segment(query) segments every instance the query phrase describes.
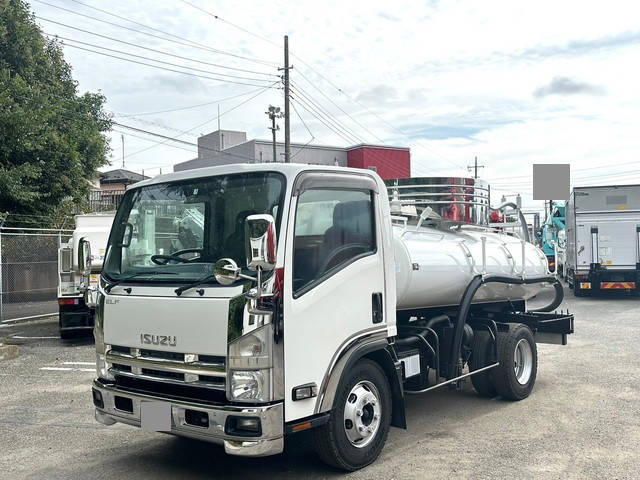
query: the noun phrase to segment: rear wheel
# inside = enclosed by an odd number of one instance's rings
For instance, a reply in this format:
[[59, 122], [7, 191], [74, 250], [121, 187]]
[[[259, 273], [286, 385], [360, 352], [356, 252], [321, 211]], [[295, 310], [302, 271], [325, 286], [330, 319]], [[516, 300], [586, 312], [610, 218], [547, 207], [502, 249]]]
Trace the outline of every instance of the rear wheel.
[[[494, 342], [493, 337], [489, 331], [483, 330], [475, 330], [470, 365], [470, 371], [474, 371], [491, 364], [493, 359], [493, 346]], [[490, 370], [470, 376], [474, 387], [478, 394], [482, 396], [491, 398], [497, 395], [496, 390], [491, 378], [491, 370]]]
[[492, 370], [492, 376], [493, 384], [498, 394], [502, 397], [509, 400], [521, 400], [529, 396], [535, 383], [537, 368], [537, 352], [535, 340], [532, 331], [526, 326], [522, 324], [510, 324], [508, 332], [498, 332], [498, 360], [500, 365]]
[[385, 374], [377, 364], [369, 360], [361, 360], [355, 366], [341, 381], [337, 391], [333, 409], [329, 422], [316, 430], [317, 452], [323, 461], [333, 466], [344, 470], [353, 471], [372, 463], [379, 455], [386, 441], [390, 427], [392, 403], [390, 388]]

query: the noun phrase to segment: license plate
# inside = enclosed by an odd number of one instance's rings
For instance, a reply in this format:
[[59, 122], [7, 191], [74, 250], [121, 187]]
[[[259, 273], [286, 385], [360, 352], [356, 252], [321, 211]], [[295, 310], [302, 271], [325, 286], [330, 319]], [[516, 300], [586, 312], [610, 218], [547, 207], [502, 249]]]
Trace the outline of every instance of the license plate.
[[97, 274], [91, 274], [90, 277], [90, 285], [97, 285], [99, 280], [99, 275]]
[[144, 401], [140, 403], [141, 426], [142, 430], [153, 432], [162, 432], [171, 430], [171, 404], [166, 402]]

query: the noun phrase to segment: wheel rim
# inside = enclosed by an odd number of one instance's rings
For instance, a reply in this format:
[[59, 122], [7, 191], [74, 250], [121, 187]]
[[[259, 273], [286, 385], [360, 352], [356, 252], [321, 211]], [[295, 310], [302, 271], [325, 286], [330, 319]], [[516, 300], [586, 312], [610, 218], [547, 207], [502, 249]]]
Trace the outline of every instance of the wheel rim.
[[368, 381], [361, 381], [354, 386], [348, 394], [345, 406], [343, 424], [347, 439], [354, 446], [358, 448], [362, 448], [366, 446], [375, 438], [381, 422], [381, 413], [380, 396], [378, 391], [374, 384]]
[[527, 384], [531, 376], [533, 365], [533, 354], [531, 346], [526, 339], [522, 338], [517, 342], [514, 353], [514, 370], [517, 381], [522, 385]]

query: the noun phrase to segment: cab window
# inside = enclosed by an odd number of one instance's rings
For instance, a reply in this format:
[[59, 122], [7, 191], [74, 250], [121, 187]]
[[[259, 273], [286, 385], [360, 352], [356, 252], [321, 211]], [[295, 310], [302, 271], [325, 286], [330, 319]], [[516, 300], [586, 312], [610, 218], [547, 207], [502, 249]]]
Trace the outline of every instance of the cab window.
[[293, 272], [293, 288], [294, 296], [298, 297], [341, 269], [361, 257], [375, 252], [376, 246], [372, 195], [371, 191], [340, 189], [311, 189], [303, 192], [298, 198], [295, 222]]

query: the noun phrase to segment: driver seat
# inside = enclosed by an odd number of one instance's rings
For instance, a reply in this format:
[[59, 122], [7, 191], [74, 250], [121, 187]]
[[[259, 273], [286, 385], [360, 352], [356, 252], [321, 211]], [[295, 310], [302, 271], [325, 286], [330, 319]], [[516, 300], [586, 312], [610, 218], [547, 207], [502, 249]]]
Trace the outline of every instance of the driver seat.
[[[318, 257], [320, 259], [325, 259], [337, 248], [343, 245], [352, 243], [369, 244], [373, 244], [372, 225], [372, 217], [371, 202], [368, 200], [360, 200], [337, 203], [334, 208], [333, 215], [333, 225], [325, 231], [321, 253]], [[320, 268], [321, 264], [317, 266]], [[324, 272], [317, 272], [320, 274]]]

